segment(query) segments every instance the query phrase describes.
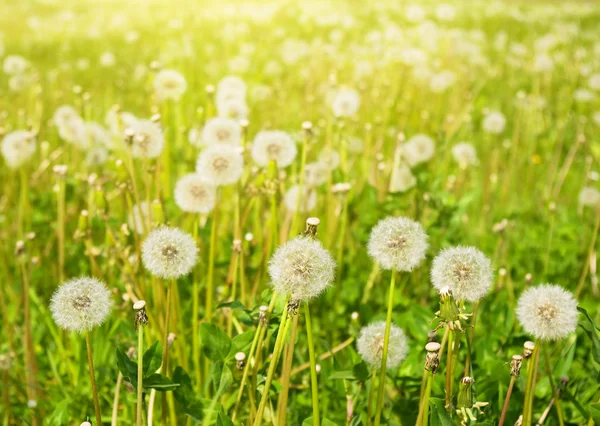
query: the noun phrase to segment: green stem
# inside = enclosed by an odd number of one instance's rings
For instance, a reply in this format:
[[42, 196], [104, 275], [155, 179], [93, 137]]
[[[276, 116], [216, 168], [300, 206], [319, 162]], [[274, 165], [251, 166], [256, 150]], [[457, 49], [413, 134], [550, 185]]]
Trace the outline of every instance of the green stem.
[[367, 413], [366, 426], [370, 426], [371, 423], [372, 413], [373, 398], [375, 393], [374, 391], [375, 387], [376, 371], [372, 371], [371, 378], [368, 396]]
[[455, 334], [450, 328], [448, 333], [447, 350], [446, 370], [445, 391], [445, 402], [448, 409], [452, 406], [453, 396], [453, 388], [454, 370], [453, 366], [454, 354], [454, 346]]
[[[163, 349], [162, 353], [161, 374], [167, 376], [168, 362], [168, 340], [171, 305], [171, 294], [172, 288], [174, 284], [172, 280], [167, 283], [167, 291], [165, 303], [166, 303], [166, 309], [164, 326], [163, 335]], [[163, 392], [161, 405], [162, 425], [166, 426], [167, 414], [167, 403], [166, 392]]]
[[313, 426], [319, 426], [320, 422], [319, 407], [319, 402], [318, 387], [316, 367], [316, 361], [313, 338], [310, 310], [308, 304], [305, 311], [305, 315], [307, 334], [307, 340], [308, 344], [311, 378], [311, 392], [312, 396], [313, 418]]
[[392, 318], [395, 283], [395, 271], [392, 269], [390, 283], [386, 321], [386, 326], [385, 331], [380, 375], [375, 418], [374, 425], [379, 426], [382, 412], [385, 387], [385, 382], [387, 359], [390, 333]]
[[214, 286], [214, 264], [215, 252], [216, 238], [217, 218], [216, 209], [213, 215], [213, 220], [211, 226], [210, 242], [209, 253], [208, 268], [207, 281], [206, 293], [205, 310], [205, 315], [206, 321], [210, 323], [212, 319], [212, 310]]
[[428, 370], [427, 381], [424, 396], [422, 402], [422, 413], [421, 426], [428, 426], [429, 404], [429, 398], [430, 398], [433, 379], [433, 372]]
[[499, 426], [503, 426], [511, 396], [514, 385], [516, 378], [517, 377], [513, 375], [511, 377], [509, 385], [505, 399], [501, 415], [498, 425]]
[[94, 408], [95, 411], [96, 423], [98, 426], [102, 425], [101, 413], [97, 388], [95, 377], [93, 361], [91, 341], [91, 332], [87, 330], [86, 337], [86, 343], [88, 359], [89, 369], [92, 388]]
[[138, 325], [138, 346], [137, 350], [138, 356], [137, 386], [137, 394], [136, 417], [136, 426], [141, 426], [143, 420], [142, 416], [143, 394], [143, 346], [144, 324], [140, 322]]
[[[200, 390], [201, 378], [200, 348], [199, 339], [199, 301], [200, 285], [197, 273], [194, 273], [194, 278], [192, 292], [193, 303], [192, 310], [193, 308], [192, 317], [192, 346], [193, 362], [196, 385], [196, 389]], [[192, 234], [195, 242], [198, 240], [199, 217], [197, 215], [193, 221], [193, 225]]]
[[238, 393], [234, 410], [232, 416], [232, 421], [235, 421], [238, 412], [246, 382], [250, 368], [252, 364], [252, 360], [255, 351], [257, 347], [258, 340], [260, 332], [263, 327], [262, 323], [260, 321], [259, 323], [254, 336], [244, 369], [240, 386]]
[[556, 387], [552, 373], [549, 356], [549, 348], [547, 344], [545, 344], [543, 350], [544, 348], [544, 354], [546, 373], [548, 374], [549, 380], [551, 387], [554, 403], [557, 413], [558, 420], [559, 422], [559, 426], [564, 426], [564, 420], [562, 411], [559, 400], [559, 394]]
[[539, 344], [536, 343], [532, 353], [528, 360], [526, 388], [524, 398], [523, 419], [522, 426], [530, 426], [532, 421], [532, 415], [535, 387], [535, 378], [537, 371], [537, 367], [539, 359]]

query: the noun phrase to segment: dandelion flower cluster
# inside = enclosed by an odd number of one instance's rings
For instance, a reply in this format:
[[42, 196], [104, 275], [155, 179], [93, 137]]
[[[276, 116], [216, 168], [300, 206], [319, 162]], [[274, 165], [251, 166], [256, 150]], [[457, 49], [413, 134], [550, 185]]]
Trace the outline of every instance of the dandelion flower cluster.
[[72, 279], [64, 283], [57, 289], [52, 297], [50, 305], [50, 310], [55, 321], [61, 328], [72, 331], [82, 332], [89, 331], [103, 323], [111, 312], [112, 304], [111, 293], [103, 283], [95, 278], [87, 277], [81, 277]]
[[243, 172], [244, 160], [240, 148], [227, 145], [216, 145], [207, 148], [201, 152], [198, 158], [196, 166], [196, 171], [201, 175], [218, 186], [232, 184], [239, 180]]
[[127, 131], [132, 135], [130, 148], [133, 157], [138, 158], [155, 158], [160, 155], [164, 147], [164, 138], [163, 133], [159, 125], [150, 120], [137, 120], [134, 122], [129, 124]]
[[405, 217], [389, 217], [379, 221], [376, 226], [372, 229], [368, 243], [368, 254], [377, 261], [383, 269], [390, 270], [407, 271], [411, 271], [420, 264], [425, 257], [425, 254], [428, 247], [428, 237], [421, 224]]
[[146, 238], [142, 245], [142, 260], [144, 265], [153, 275], [163, 279], [175, 279], [188, 274], [196, 264], [197, 259], [198, 249], [192, 236], [176, 228], [166, 227], [162, 227], [152, 231]]
[[490, 260], [480, 251], [474, 247], [458, 246], [443, 250], [434, 260], [431, 272], [431, 280], [434, 287], [440, 291], [447, 289], [451, 290], [454, 297], [458, 300], [465, 300], [473, 302], [482, 298], [490, 289], [492, 284], [493, 274]]
[[8, 134], [2, 139], [1, 151], [7, 166], [12, 169], [18, 168], [31, 159], [36, 149], [35, 139], [30, 132], [23, 130], [18, 130]]
[[206, 214], [214, 209], [216, 198], [216, 189], [213, 183], [197, 173], [191, 173], [180, 178], [175, 187], [174, 196], [176, 204], [184, 211], [189, 212]]
[[354, 115], [358, 111], [360, 104], [360, 95], [356, 90], [352, 89], [344, 89], [337, 92], [333, 98], [332, 107], [335, 116], [340, 117], [348, 117]]
[[289, 241], [277, 249], [270, 260], [268, 269], [274, 289], [281, 294], [289, 294], [292, 300], [299, 301], [306, 301], [319, 295], [328, 287], [335, 277], [335, 262], [329, 252], [324, 248], [320, 242], [310, 237], [300, 236]]
[[411, 167], [413, 167], [419, 164], [429, 161], [433, 156], [435, 152], [435, 141], [430, 137], [423, 134], [417, 134], [407, 141], [402, 147], [402, 153], [403, 157]]
[[155, 93], [159, 100], [179, 100], [185, 92], [187, 88], [187, 84], [183, 75], [177, 71], [169, 69], [165, 69], [160, 71], [154, 78], [154, 87]]
[[215, 117], [207, 121], [202, 131], [202, 140], [206, 146], [210, 146], [218, 144], [226, 144], [228, 145], [237, 146], [241, 144], [241, 128], [238, 122], [229, 118]]
[[[379, 321], [368, 325], [362, 328], [357, 343], [357, 350], [365, 362], [376, 368], [380, 368], [382, 363], [384, 339], [386, 325], [386, 321]], [[406, 357], [408, 352], [408, 345], [407, 338], [403, 330], [395, 325], [391, 323], [388, 345], [388, 352], [386, 362], [386, 368], [395, 368], [399, 366]]]
[[497, 134], [502, 133], [506, 125], [506, 118], [501, 112], [495, 111], [487, 114], [483, 120], [482, 126], [484, 131], [491, 134]]
[[278, 167], [283, 168], [288, 166], [295, 160], [297, 153], [297, 149], [295, 143], [288, 133], [276, 130], [268, 130], [259, 132], [254, 139], [251, 152], [253, 160], [260, 166], [266, 167], [270, 161], [275, 161]]
[[577, 302], [572, 294], [560, 286], [551, 284], [542, 284], [525, 290], [519, 299], [516, 311], [518, 319], [525, 331], [536, 338], [543, 340], [558, 340], [567, 336], [575, 331], [577, 324]]

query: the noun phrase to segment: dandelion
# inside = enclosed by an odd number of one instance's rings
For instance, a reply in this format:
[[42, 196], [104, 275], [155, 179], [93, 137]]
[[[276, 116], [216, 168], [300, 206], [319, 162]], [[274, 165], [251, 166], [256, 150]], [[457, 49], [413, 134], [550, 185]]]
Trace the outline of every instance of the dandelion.
[[590, 76], [588, 80], [588, 86], [593, 90], [600, 91], [600, 73], [595, 73]]
[[233, 76], [227, 76], [222, 78], [218, 83], [217, 88], [217, 92], [221, 92], [225, 90], [234, 90], [241, 94], [242, 97], [245, 97], [246, 89], [246, 85], [244, 81], [240, 77], [231, 75]]
[[34, 136], [29, 131], [19, 130], [8, 134], [2, 139], [1, 151], [7, 166], [12, 169], [18, 168], [31, 159], [35, 152], [36, 148], [36, 144]]
[[497, 134], [502, 133], [504, 129], [506, 124], [506, 119], [504, 115], [500, 112], [495, 111], [487, 114], [483, 120], [482, 126], [484, 131], [491, 134]]
[[305, 165], [304, 175], [306, 185], [310, 187], [315, 187], [327, 182], [329, 175], [329, 171], [319, 162], [313, 162]]
[[456, 246], [442, 251], [438, 256], [434, 259], [431, 272], [431, 279], [433, 286], [441, 292], [449, 289], [456, 300], [465, 300], [474, 302], [482, 298], [491, 288], [493, 276], [490, 259], [486, 257], [483, 253], [474, 247]]
[[[357, 350], [365, 362], [376, 368], [380, 368], [382, 363], [384, 340], [386, 325], [386, 321], [380, 321], [368, 325], [362, 328], [357, 343]], [[407, 338], [403, 330], [392, 323], [390, 328], [386, 368], [395, 368], [399, 366], [406, 357], [408, 352], [408, 345]]]
[[572, 294], [560, 286], [551, 284], [542, 284], [525, 290], [519, 299], [516, 311], [518, 319], [525, 331], [530, 334], [539, 339], [552, 341], [561, 339], [576, 331], [578, 313], [577, 308], [577, 302]]
[[400, 192], [404, 192], [415, 186], [417, 181], [410, 168], [404, 164], [399, 164], [393, 171], [390, 179], [390, 183], [389, 192], [395, 193]]
[[177, 71], [169, 69], [166, 69], [161, 71], [155, 76], [153, 85], [156, 95], [159, 100], [179, 100], [185, 92], [187, 88], [187, 84], [185, 79], [182, 74]]
[[429, 86], [430, 90], [434, 93], [443, 93], [456, 83], [456, 75], [453, 71], [445, 70], [432, 76], [429, 82]]
[[368, 243], [368, 254], [377, 261], [383, 269], [402, 271], [412, 271], [425, 258], [425, 254], [428, 247], [428, 238], [421, 224], [405, 217], [389, 217], [379, 221], [376, 226], [372, 229]]
[[596, 188], [590, 187], [584, 187], [579, 194], [579, 204], [583, 206], [590, 206], [592, 207], [600, 205], [600, 192]]
[[335, 275], [335, 261], [329, 252], [324, 248], [320, 242], [310, 237], [300, 236], [289, 241], [277, 249], [270, 260], [268, 269], [274, 289], [281, 294], [289, 294], [292, 301], [307, 301], [321, 294], [330, 284], [333, 280]]
[[137, 120], [128, 126], [125, 134], [131, 136], [128, 140], [130, 147], [132, 156], [136, 158], [155, 158], [160, 155], [164, 147], [164, 138], [163, 133], [158, 124], [150, 120]]
[[212, 182], [196, 173], [192, 173], [184, 176], [178, 181], [175, 187], [174, 194], [176, 204], [184, 211], [189, 212], [206, 214], [214, 209], [216, 198], [216, 188]]
[[334, 149], [329, 147], [325, 147], [319, 155], [318, 162], [323, 169], [327, 171], [331, 171], [337, 169], [340, 164], [340, 156], [338, 152]]
[[288, 133], [276, 130], [260, 131], [254, 138], [251, 154], [257, 165], [264, 167], [268, 165], [270, 161], [275, 161], [278, 167], [283, 168], [288, 166], [295, 160], [297, 153], [297, 149], [295, 143]]
[[97, 166], [105, 164], [108, 159], [109, 154], [107, 149], [102, 146], [96, 146], [96, 147], [89, 149], [86, 154], [85, 161], [88, 165]]
[[294, 185], [289, 188], [284, 197], [284, 203], [287, 209], [292, 212], [299, 212], [304, 213], [312, 211], [316, 207], [317, 201], [317, 195], [315, 191], [305, 187], [301, 194], [299, 185]]
[[3, 69], [6, 74], [11, 76], [23, 74], [29, 66], [29, 61], [23, 57], [18, 55], [10, 55], [5, 57], [3, 64]]
[[53, 318], [59, 327], [71, 331], [75, 331], [81, 333], [89, 331], [103, 323], [107, 318], [111, 311], [112, 305], [111, 293], [102, 282], [94, 278], [88, 277], [81, 277], [72, 279], [64, 283], [57, 289], [52, 297], [50, 307]]
[[412, 168], [417, 165], [430, 160], [433, 156], [435, 152], [435, 141], [430, 137], [423, 134], [417, 134], [407, 141], [402, 147], [402, 156]]
[[461, 168], [465, 169], [470, 166], [478, 164], [478, 160], [476, 150], [474, 146], [469, 143], [463, 142], [457, 144], [452, 147], [452, 155], [454, 159], [458, 164]]
[[217, 106], [218, 116], [221, 117], [230, 118], [239, 121], [248, 118], [248, 107], [244, 99], [229, 99], [227, 100], [217, 102]]
[[441, 3], [443, 4], [439, 4], [435, 11], [436, 16], [438, 20], [443, 21], [451, 21], [455, 19], [456, 13], [455, 7], [451, 5], [446, 3]]
[[344, 89], [337, 92], [333, 98], [332, 107], [335, 117], [348, 117], [354, 115], [358, 111], [360, 104], [360, 96], [356, 90], [352, 89]]
[[116, 63], [116, 59], [114, 54], [111, 52], [105, 52], [100, 56], [99, 61], [101, 67], [108, 68], [113, 67]]
[[210, 146], [218, 144], [224, 144], [236, 146], [241, 145], [241, 127], [237, 121], [228, 118], [216, 117], [207, 121], [202, 131], [202, 140], [206, 146]]
[[108, 148], [112, 147], [113, 143], [111, 135], [108, 130], [98, 123], [94, 122], [85, 122], [86, 134], [86, 140], [84, 143], [86, 147], [97, 147], [102, 146]]
[[165, 226], [154, 230], [146, 237], [142, 244], [142, 260], [144, 265], [153, 275], [163, 279], [175, 279], [190, 273], [197, 260], [198, 249], [192, 236], [178, 229]]
[[238, 181], [242, 175], [244, 162], [242, 154], [239, 147], [235, 147], [228, 145], [216, 145], [207, 148], [201, 152], [197, 160], [196, 169], [197, 173], [205, 177], [218, 186], [232, 184]]
[[579, 88], [574, 91], [573, 96], [573, 97], [577, 102], [582, 103], [589, 103], [593, 101], [595, 97], [594, 93], [591, 91], [585, 88]]

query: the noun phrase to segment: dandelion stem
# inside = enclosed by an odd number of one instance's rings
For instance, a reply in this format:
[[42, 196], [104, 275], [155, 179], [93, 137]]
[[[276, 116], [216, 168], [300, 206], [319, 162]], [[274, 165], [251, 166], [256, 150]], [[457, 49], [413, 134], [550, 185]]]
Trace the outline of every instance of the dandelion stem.
[[389, 340], [391, 326], [393, 306], [395, 283], [395, 271], [392, 269], [390, 284], [388, 302], [388, 306], [386, 318], [386, 326], [385, 330], [380, 375], [379, 380], [380, 380], [379, 384], [376, 409], [374, 425], [379, 426], [383, 405], [385, 382], [387, 360]]
[[137, 350], [138, 356], [137, 384], [137, 393], [136, 416], [136, 426], [141, 426], [142, 422], [143, 388], [143, 348], [144, 324], [140, 322], [138, 325], [138, 346]]
[[210, 323], [212, 319], [212, 313], [213, 309], [212, 306], [213, 302], [214, 282], [214, 264], [216, 240], [217, 220], [217, 210], [215, 209], [213, 216], [213, 220], [211, 226], [210, 242], [209, 253], [208, 268], [206, 292], [205, 313], [206, 321]]
[[118, 424], [118, 412], [119, 408], [120, 390], [123, 378], [123, 374], [119, 372], [117, 379], [117, 381], [115, 387], [115, 393], [113, 401], [112, 417], [111, 422], [111, 426], [117, 426]]
[[262, 322], [259, 322], [258, 326], [253, 339], [250, 350], [248, 354], [247, 361], [245, 365], [235, 406], [232, 416], [232, 421], [235, 421], [239, 408], [248, 375], [252, 362], [252, 358], [256, 349], [259, 338], [260, 332], [263, 327]]
[[372, 414], [373, 398], [375, 393], [374, 389], [375, 389], [376, 382], [375, 384], [376, 377], [376, 371], [372, 371], [371, 377], [368, 396], [367, 411], [367, 417], [366, 426], [370, 426], [371, 422]]
[[293, 359], [293, 355], [296, 337], [297, 326], [299, 315], [295, 315], [293, 319], [289, 343], [285, 349], [283, 363], [281, 383], [282, 385], [282, 389], [279, 395], [278, 408], [278, 419], [277, 426], [285, 426], [286, 422], [287, 404], [289, 392], [290, 376], [291, 376], [290, 372]]
[[91, 332], [87, 330], [86, 337], [86, 343], [88, 360], [90, 376], [92, 388], [94, 408], [95, 411], [96, 423], [98, 426], [102, 425], [102, 421], [101, 416], [99, 400], [94, 370], [92, 351], [91, 340]]
[[549, 347], [545, 344], [543, 350], [544, 348], [544, 356], [546, 373], [547, 373], [551, 387], [553, 397], [553, 401], [557, 412], [558, 422], [559, 420], [559, 426], [564, 426], [564, 420], [563, 415], [558, 396], [559, 396], [552, 374], [552, 369], [550, 363]]
[[522, 426], [530, 426], [532, 421], [532, 415], [535, 387], [536, 378], [540, 352], [538, 343], [536, 344], [531, 355], [528, 360], [527, 371], [527, 377], [523, 413], [523, 419]]
[[[169, 328], [171, 305], [171, 290], [174, 284], [173, 280], [167, 283], [167, 291], [165, 303], [166, 303], [166, 309], [164, 325], [163, 336], [163, 346], [162, 357], [161, 372], [163, 375], [167, 375], [168, 363], [168, 340]], [[166, 393], [163, 391], [161, 409], [162, 417], [162, 425], [165, 426], [167, 417], [167, 408]]]
[[423, 408], [422, 409], [421, 426], [428, 426], [429, 404], [429, 398], [430, 398], [433, 379], [433, 372], [428, 370], [426, 385], [424, 394], [423, 398], [421, 402]]
[[308, 304], [305, 311], [305, 315], [307, 334], [307, 342], [308, 344], [311, 375], [311, 390], [312, 396], [313, 418], [313, 426], [319, 426], [320, 422], [319, 411], [319, 402], [318, 387], [316, 367], [316, 361], [313, 338], [310, 310]]
[[512, 375], [510, 381], [505, 399], [498, 426], [503, 426], [512, 393], [513, 388], [516, 380], [516, 376]]
[[[200, 285], [197, 273], [197, 271], [194, 271], [194, 276], [192, 292], [192, 347], [193, 363], [197, 390], [200, 389], [201, 377], [200, 349], [199, 338], [199, 321], [198, 317], [199, 313], [199, 301]], [[197, 242], [198, 238], [199, 216], [196, 216], [193, 221], [193, 227], [192, 231], [193, 239]]]
[[455, 333], [449, 329], [447, 343], [448, 347], [447, 352], [446, 371], [445, 390], [445, 400], [447, 408], [450, 409], [452, 403], [454, 371], [453, 365], [454, 355], [453, 351], [454, 347]]

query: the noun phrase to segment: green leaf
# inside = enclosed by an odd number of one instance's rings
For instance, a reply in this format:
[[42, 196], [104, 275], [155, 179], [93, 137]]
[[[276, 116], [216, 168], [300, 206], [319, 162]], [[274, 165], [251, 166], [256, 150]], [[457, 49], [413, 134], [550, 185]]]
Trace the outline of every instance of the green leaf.
[[369, 377], [369, 370], [365, 362], [361, 362], [356, 364], [355, 364], [352, 369], [354, 375], [357, 380], [362, 381], [366, 381]]
[[229, 352], [231, 347], [231, 341], [223, 330], [215, 325], [207, 323], [202, 323], [200, 326], [200, 334], [202, 342], [202, 347], [206, 357], [213, 361], [217, 361], [225, 359]]
[[586, 309], [583, 308], [579, 306], [576, 308], [585, 315], [588, 320], [592, 325], [595, 328], [599, 331], [600, 331], [600, 326], [596, 325], [592, 318], [590, 316]]
[[339, 371], [332, 373], [329, 377], [329, 379], [336, 380], [341, 380], [339, 379], [348, 380], [355, 380], [356, 378], [353, 372], [348, 370], [343, 370], [345, 371]]
[[600, 401], [599, 403], [595, 403], [590, 405], [590, 415], [594, 421], [597, 425], [600, 425]]
[[245, 332], [234, 337], [233, 336], [231, 348], [228, 354], [228, 358], [233, 357], [238, 352], [244, 352], [248, 349], [251, 344], [255, 334], [255, 331], [252, 330]]
[[211, 375], [213, 382], [213, 384], [216, 394], [219, 395], [227, 391], [230, 387], [233, 380], [233, 376], [230, 369], [221, 361], [220, 361], [213, 364], [211, 371]]
[[[336, 426], [336, 423], [332, 422], [333, 421], [326, 419], [328, 418], [322, 418], [320, 424], [323, 426]], [[307, 418], [303, 421], [302, 426], [313, 426], [313, 420], [312, 416], [308, 418]]]
[[123, 350], [118, 347], [116, 349], [117, 365], [124, 379], [135, 387], [137, 387], [137, 363], [131, 360]]
[[149, 388], [154, 389], [158, 391], [170, 391], [175, 389], [180, 385], [172, 382], [168, 377], [156, 373], [144, 378], [143, 385], [144, 388]]
[[596, 330], [600, 330], [598, 327], [584, 308], [578, 307], [577, 309], [584, 314], [588, 321], [589, 322], [580, 322], [579, 324], [584, 330], [588, 336], [591, 340], [592, 344], [592, 356], [596, 363], [600, 363], [600, 338]]
[[233, 422], [225, 413], [222, 405], [220, 405], [219, 410], [217, 415], [217, 419], [216, 426], [234, 426]]
[[193, 387], [191, 378], [188, 374], [182, 367], [178, 366], [173, 372], [172, 381], [179, 385], [173, 392], [174, 397], [177, 402], [183, 406], [183, 412], [196, 422], [201, 423], [203, 419], [203, 406], [201, 402], [196, 399], [196, 395]]
[[236, 301], [226, 302], [222, 303], [218, 305], [216, 309], [224, 308], [228, 308], [234, 310], [243, 309], [241, 310], [246, 310], [246, 308], [240, 301], [234, 300]]
[[64, 399], [56, 405], [55, 409], [53, 411], [51, 415], [46, 418], [44, 424], [48, 426], [61, 426], [69, 423], [68, 406], [70, 401], [68, 399]]
[[160, 367], [162, 363], [162, 345], [157, 341], [149, 347], [145, 352], [143, 356], [143, 376], [145, 377], [157, 371]]
[[445, 403], [443, 399], [437, 398], [430, 398], [430, 409], [431, 413], [430, 422], [431, 426], [455, 426], [456, 422], [452, 419], [448, 413], [445, 408]]

